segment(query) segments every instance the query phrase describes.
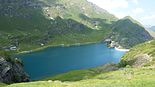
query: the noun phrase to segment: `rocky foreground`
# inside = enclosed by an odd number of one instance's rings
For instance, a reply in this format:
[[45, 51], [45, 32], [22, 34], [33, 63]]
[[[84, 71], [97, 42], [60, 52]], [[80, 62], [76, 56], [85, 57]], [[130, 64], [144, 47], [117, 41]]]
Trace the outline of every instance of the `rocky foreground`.
[[0, 82], [9, 83], [24, 82], [28, 82], [30, 80], [28, 75], [24, 72], [22, 64], [18, 59], [14, 59], [8, 58], [1, 56], [0, 57]]

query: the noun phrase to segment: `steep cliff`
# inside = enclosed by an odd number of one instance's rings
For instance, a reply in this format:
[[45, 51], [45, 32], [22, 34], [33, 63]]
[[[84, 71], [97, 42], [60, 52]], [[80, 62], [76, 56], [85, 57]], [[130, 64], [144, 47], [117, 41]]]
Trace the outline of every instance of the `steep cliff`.
[[22, 64], [18, 59], [14, 59], [9, 57], [0, 56], [0, 82], [9, 83], [24, 82], [26, 82], [30, 80], [28, 75], [23, 69], [23, 65]]

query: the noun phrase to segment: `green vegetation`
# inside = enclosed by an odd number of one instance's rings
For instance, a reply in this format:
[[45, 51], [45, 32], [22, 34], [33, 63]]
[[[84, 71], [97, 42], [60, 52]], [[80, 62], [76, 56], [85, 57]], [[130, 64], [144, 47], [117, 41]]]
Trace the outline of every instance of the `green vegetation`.
[[[51, 45], [66, 44], [84, 43], [87, 42], [97, 42], [103, 40], [105, 37], [110, 31], [108, 30], [109, 28], [109, 24], [107, 24], [111, 21], [116, 20], [117, 18], [100, 8], [96, 6], [96, 7], [97, 8], [93, 9], [95, 5], [93, 5], [85, 0], [74, 0], [76, 1], [70, 0], [62, 0], [56, 1], [52, 0], [44, 0], [38, 1], [40, 0], [20, 1], [20, 0], [16, 2], [0, 3], [3, 7], [2, 12], [0, 15], [0, 19], [4, 21], [0, 21], [1, 30], [0, 35], [0, 49], [7, 49], [11, 47], [9, 46], [16, 46], [18, 52], [30, 50], [42, 47], [41, 44], [45, 46]], [[85, 8], [88, 15], [92, 15], [89, 17], [85, 16], [81, 7]], [[100, 11], [102, 12], [98, 14], [96, 11], [98, 9], [102, 10]], [[28, 2], [33, 6], [29, 6], [29, 4], [24, 4], [23, 6], [23, 3], [27, 3]], [[80, 15], [84, 15], [87, 19], [82, 18]], [[99, 26], [98, 30], [96, 30], [96, 26]], [[104, 21], [105, 19], [109, 20], [109, 22]], [[98, 21], [102, 23], [98, 23], [99, 25], [96, 22]], [[98, 19], [101, 18], [103, 19]], [[107, 26], [102, 26], [105, 25]]]
[[0, 51], [0, 56], [5, 58], [5, 60], [13, 64], [14, 64], [16, 60], [15, 59], [11, 57], [12, 52], [10, 52]]
[[140, 23], [128, 16], [122, 19], [117, 21], [118, 22], [113, 23], [112, 27], [113, 31], [112, 37], [111, 37], [113, 41], [118, 42], [118, 44], [122, 46], [124, 48], [130, 48], [136, 45], [144, 42], [147, 41], [151, 40], [152, 38], [151, 36]]
[[0, 83], [0, 87], [4, 87], [8, 85], [5, 84], [3, 83]]
[[[20, 0], [18, 1], [13, 1], [2, 3], [0, 3], [0, 5], [4, 8], [1, 8], [0, 19], [1, 19], [0, 24], [0, 50], [10, 50], [11, 47], [16, 47], [15, 52], [27, 51], [36, 49], [40, 48], [44, 48], [48, 46], [53, 46], [57, 45], [62, 44], [68, 45], [78, 43], [97, 42], [101, 41], [110, 36], [113, 31], [112, 27], [115, 27], [117, 23], [116, 21], [118, 20], [115, 16], [109, 13], [105, 10], [85, 0], [30, 0], [28, 1], [24, 0]], [[147, 33], [143, 33], [146, 38], [141, 38], [141, 32], [147, 32], [144, 30], [140, 31], [141, 27], [139, 30], [140, 25], [136, 25], [136, 28], [133, 22], [128, 25], [128, 24], [125, 26], [134, 26], [128, 28], [128, 33], [135, 32], [132, 30], [138, 30], [139, 37], [138, 41], [136, 38], [135, 42], [128, 45], [128, 42], [125, 41], [122, 45], [126, 48], [151, 39]], [[130, 34], [127, 34], [127, 36], [122, 35], [123, 30], [124, 26], [120, 26], [120, 32], [122, 33], [117, 33], [122, 36], [118, 38], [126, 38], [126, 37], [130, 40]], [[136, 33], [132, 34], [133, 36], [137, 35], [137, 31]], [[133, 40], [136, 37], [132, 37]], [[118, 40], [116, 41], [120, 42], [122, 41]]]
[[106, 64], [108, 65], [101, 66], [94, 68], [82, 70], [77, 70], [69, 72], [62, 74], [56, 76], [43, 79], [44, 80], [54, 80], [69, 81], [79, 81], [80, 80], [89, 79], [101, 73], [105, 72], [114, 71], [112, 70], [117, 70], [118, 68], [116, 64]]
[[[142, 66], [154, 66], [155, 64], [155, 41], [153, 40], [154, 41], [150, 41], [136, 46], [131, 49], [131, 51], [127, 52], [122, 58], [121, 63], [120, 61], [120, 66], [133, 65], [135, 62], [136, 60], [137, 62], [143, 60], [144, 61], [144, 65]], [[148, 60], [144, 60], [143, 57], [143, 55], [148, 55]], [[139, 55], [141, 60], [137, 59], [139, 58]]]
[[[155, 71], [154, 67], [155, 65], [154, 61], [155, 55], [155, 41], [150, 41], [136, 46], [134, 47], [122, 57], [120, 64], [109, 64], [102, 66], [90, 69], [85, 70], [81, 70], [73, 71], [63, 74], [49, 78], [43, 79], [46, 81], [38, 81], [34, 82], [26, 83], [13, 84], [6, 87], [154, 87], [155, 85]], [[140, 67], [138, 66], [133, 66], [136, 61], [132, 61], [134, 63], [130, 63], [131, 61], [131, 60], [135, 60], [136, 56], [139, 55], [144, 55], [142, 54], [147, 54], [153, 59], [150, 61], [146, 63], [148, 64]], [[125, 60], [127, 64], [119, 68], [121, 63], [123, 61]], [[142, 59], [144, 58], [142, 57], [141, 57]]]
[[[155, 41], [150, 41], [143, 44], [136, 45], [152, 39], [148, 32], [143, 28], [141, 24], [134, 20], [130, 17], [126, 17], [123, 19], [119, 20], [113, 15], [91, 3], [90, 3], [85, 0], [27, 0], [19, 0], [15, 2], [10, 1], [10, 3], [0, 3], [0, 5], [4, 8], [0, 8], [1, 11], [0, 16], [0, 52], [6, 56], [8, 55], [2, 51], [5, 50], [10, 50], [11, 46], [12, 47], [18, 48], [14, 51], [10, 52], [19, 52], [41, 48], [45, 48], [49, 46], [56, 46], [62, 44], [65, 46], [77, 43], [99, 42], [107, 38], [109, 38], [116, 42], [124, 48], [133, 48], [123, 56], [121, 61], [118, 65], [110, 64], [91, 69], [83, 70], [72, 71], [67, 73], [56, 76], [43, 79], [43, 81], [39, 81], [27, 83], [22, 83], [12, 84], [5, 87], [155, 87], [155, 69], [153, 68], [155, 65]], [[5, 57], [7, 61], [16, 62], [21, 62], [20, 60], [16, 61], [9, 57]], [[0, 87], [6, 86], [4, 84], [0, 84]], [[19, 79], [18, 75], [14, 75], [17, 76], [15, 80]]]
[[79, 81], [73, 81], [69, 82], [67, 81], [63, 82], [59, 81], [50, 81], [52, 80], [46, 81], [41, 81], [26, 83], [14, 84], [7, 87], [154, 87], [155, 85], [155, 69], [146, 69], [144, 68], [140, 69], [126, 68], [124, 69], [115, 71], [104, 73], [99, 74], [93, 77], [90, 78], [92, 79], [87, 79]]

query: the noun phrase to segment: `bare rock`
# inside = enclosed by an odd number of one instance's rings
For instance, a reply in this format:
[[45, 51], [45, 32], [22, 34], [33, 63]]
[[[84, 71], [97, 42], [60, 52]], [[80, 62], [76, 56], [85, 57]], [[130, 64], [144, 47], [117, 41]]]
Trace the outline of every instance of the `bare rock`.
[[24, 72], [22, 64], [18, 62], [13, 62], [7, 61], [4, 57], [0, 56], [0, 82], [9, 83], [24, 82], [26, 82], [30, 80], [28, 74], [27, 74]]
[[135, 61], [133, 65], [133, 67], [141, 67], [145, 65], [147, 63], [148, 63], [152, 61], [152, 58], [147, 54], [140, 54], [136, 56], [135, 57]]

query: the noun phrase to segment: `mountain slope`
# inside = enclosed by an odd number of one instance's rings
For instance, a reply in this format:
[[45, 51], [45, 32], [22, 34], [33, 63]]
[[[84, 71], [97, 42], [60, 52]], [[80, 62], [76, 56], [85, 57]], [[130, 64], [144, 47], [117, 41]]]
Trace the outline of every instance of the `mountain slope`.
[[147, 30], [154, 39], [155, 37], [155, 32], [149, 29], [146, 29], [146, 32]]
[[117, 21], [118, 22], [113, 23], [112, 28], [112, 32], [111, 39], [116, 42], [124, 48], [130, 48], [136, 45], [152, 39], [152, 37], [145, 29], [140, 23], [128, 16], [124, 18]]
[[[11, 47], [12, 46], [16, 46], [19, 51], [28, 50], [41, 47], [40, 43], [41, 44], [47, 45], [64, 44], [79, 43], [90, 42], [94, 42], [102, 40], [106, 34], [107, 34], [111, 31], [108, 30], [110, 21], [116, 20], [117, 18], [110, 14], [106, 11], [84, 0], [79, 1], [79, 0], [74, 1], [72, 0], [56, 0], [58, 1], [50, 0], [19, 0], [17, 1], [1, 1], [0, 6], [1, 4], [0, 20], [1, 18], [0, 25], [0, 48], [3, 49], [7, 49]], [[85, 12], [89, 15], [91, 15], [91, 17], [86, 16], [81, 9], [81, 5], [85, 8]], [[100, 29], [98, 30], [92, 30], [94, 29]], [[101, 17], [102, 19], [99, 18]]]
[[[98, 42], [108, 37], [110, 33], [116, 33], [116, 35], [111, 35], [115, 38], [112, 38], [117, 42], [123, 47], [125, 48], [129, 48], [137, 44], [151, 39], [146, 30], [142, 30], [142, 27], [139, 25], [135, 25], [133, 21], [129, 22], [126, 22], [126, 27], [123, 26], [125, 22], [120, 22], [124, 20], [125, 19], [119, 20], [113, 15], [109, 13], [105, 10], [85, 0], [24, 0], [6, 1], [2, 0], [0, 4], [1, 5], [0, 10], [1, 10], [0, 15], [0, 20], [1, 18], [0, 25], [0, 50], [9, 50], [12, 48], [16, 48], [15, 50], [19, 52], [23, 51], [32, 50], [37, 48], [46, 47], [50, 45], [55, 45], [64, 44], [66, 45], [78, 43], [94, 42]], [[128, 30], [128, 34], [125, 36], [122, 34], [126, 34], [124, 30], [122, 30], [128, 26], [130, 28], [126, 29]], [[134, 38], [131, 37], [131, 35], [136, 36], [137, 34], [138, 33], [138, 37]], [[121, 35], [120, 38], [116, 36]], [[128, 38], [129, 42], [128, 42], [126, 38]]]
[[52, 17], [60, 16], [64, 18], [73, 18], [79, 21], [81, 20], [81, 21], [84, 19], [80, 18], [81, 13], [82, 14], [88, 17], [93, 18], [98, 18], [105, 19], [111, 21], [113, 21], [117, 19], [115, 16], [109, 13], [105, 10], [101, 8], [100, 8], [94, 4], [89, 2], [85, 0], [58, 0], [54, 2], [52, 1], [54, 0], [49, 1], [51, 0], [41, 0], [50, 6], [46, 8], [42, 8], [47, 10], [45, 11]]

